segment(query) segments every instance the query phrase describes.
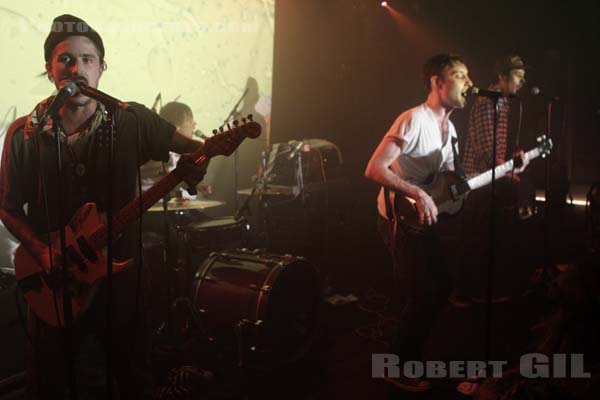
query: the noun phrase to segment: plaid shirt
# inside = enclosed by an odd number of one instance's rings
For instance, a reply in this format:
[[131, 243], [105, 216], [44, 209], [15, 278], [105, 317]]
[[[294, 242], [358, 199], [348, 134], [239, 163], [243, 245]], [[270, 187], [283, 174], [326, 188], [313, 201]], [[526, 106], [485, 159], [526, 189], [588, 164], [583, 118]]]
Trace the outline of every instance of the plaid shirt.
[[[469, 114], [468, 131], [462, 163], [466, 176], [473, 176], [491, 168], [492, 163], [493, 137], [494, 109], [494, 101], [485, 97], [478, 97]], [[497, 162], [505, 160], [507, 148], [508, 122], [509, 103], [507, 98], [501, 97], [498, 102], [499, 107], [497, 137]]]

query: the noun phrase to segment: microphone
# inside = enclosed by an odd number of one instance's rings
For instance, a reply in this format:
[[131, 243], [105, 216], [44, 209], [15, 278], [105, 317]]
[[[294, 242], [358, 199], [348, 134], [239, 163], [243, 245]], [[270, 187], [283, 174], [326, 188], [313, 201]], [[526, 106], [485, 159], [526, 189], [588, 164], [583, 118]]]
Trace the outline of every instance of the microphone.
[[67, 98], [72, 96], [77, 93], [77, 85], [72, 81], [67, 80], [63, 82], [63, 83], [57, 94], [54, 98], [52, 104], [48, 108], [46, 112], [40, 121], [39, 126], [41, 127], [45, 126], [49, 119], [55, 116], [65, 102]]
[[507, 97], [501, 92], [493, 91], [489, 90], [481, 89], [477, 87], [473, 86], [470, 90], [469, 94], [482, 97], [486, 97], [494, 99], [497, 99], [502, 97], [517, 98], [519, 97], [510, 93]]
[[295, 155], [299, 152], [303, 145], [304, 144], [303, 141], [299, 141], [292, 149], [289, 154], [288, 153], [287, 159], [290, 160], [295, 157]]
[[550, 101], [558, 101], [561, 99], [557, 96], [554, 96], [548, 95], [542, 92], [539, 87], [532, 87], [530, 91], [530, 94], [534, 96], [538, 96], [538, 95]]
[[159, 92], [155, 99], [155, 100], [151, 108], [152, 111], [156, 113], [157, 111], [157, 107], [160, 100], [162, 100], [161, 93], [162, 92]]
[[204, 134], [199, 130], [195, 130], [192, 134], [192, 136], [195, 136], [200, 138], [204, 140], [210, 139], [209, 138], [209, 136], [207, 136]]
[[78, 85], [81, 93], [88, 97], [92, 98], [102, 103], [108, 107], [113, 107], [120, 108], [126, 111], [129, 107], [129, 105], [96, 89], [90, 87], [84, 84], [80, 83]]

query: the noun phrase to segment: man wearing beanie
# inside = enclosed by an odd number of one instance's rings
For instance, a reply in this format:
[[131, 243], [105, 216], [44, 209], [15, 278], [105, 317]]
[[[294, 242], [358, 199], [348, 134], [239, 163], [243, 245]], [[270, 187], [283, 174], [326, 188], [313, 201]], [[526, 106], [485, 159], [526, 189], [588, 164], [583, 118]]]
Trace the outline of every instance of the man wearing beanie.
[[[137, 167], [149, 160], [168, 161], [170, 150], [180, 154], [195, 152], [202, 143], [181, 135], [174, 126], [140, 104], [128, 103], [135, 113], [109, 110], [100, 102], [78, 93], [68, 99], [42, 129], [39, 124], [55, 97], [50, 97], [41, 101], [29, 115], [20, 118], [11, 125], [6, 136], [0, 171], [0, 219], [46, 274], [51, 272], [51, 260], [56, 261], [61, 247], [53, 243], [51, 252], [46, 233], [59, 231], [82, 205], [91, 202], [96, 204], [100, 212], [106, 212], [111, 202], [114, 214], [136, 196]], [[111, 323], [112, 331], [106, 332], [108, 292], [105, 281], [101, 284], [87, 311], [74, 320], [69, 338], [73, 356], [65, 356], [62, 328], [49, 325], [29, 309], [28, 318], [28, 333], [32, 340], [28, 365], [29, 390], [35, 398], [66, 398], [72, 385], [69, 378], [73, 376], [82, 396], [83, 377], [90, 368], [89, 354], [104, 354], [88, 349], [98, 343], [111, 350], [112, 357], [111, 370], [122, 400], [150, 397], [147, 343], [143, 302], [137, 303], [137, 262], [131, 267], [113, 276]], [[104, 44], [100, 35], [80, 18], [70, 15], [61, 15], [54, 20], [43, 46], [47, 76], [59, 90], [68, 80], [96, 88], [106, 68]], [[136, 226], [130, 226], [113, 242], [113, 255], [116, 260], [136, 259], [139, 244]], [[204, 176], [206, 168], [190, 165], [188, 157], [182, 157], [186, 183], [195, 186]], [[114, 173], [110, 179], [108, 165], [109, 121], [111, 116], [114, 122]], [[57, 179], [56, 136], [60, 137], [62, 179]], [[96, 376], [95, 395], [105, 384], [98, 374], [105, 367], [100, 367], [87, 376]], [[109, 202], [106, 195], [109, 180], [113, 186], [113, 198]], [[77, 370], [71, 375], [67, 374], [69, 359]], [[64, 212], [59, 218], [59, 204]], [[41, 272], [35, 276], [47, 277]]]
[[[462, 264], [456, 290], [451, 294], [450, 302], [458, 307], [467, 307], [472, 301], [483, 302], [485, 287], [485, 267], [489, 261], [487, 253], [491, 213], [489, 209], [489, 201], [491, 193], [490, 186], [472, 191], [467, 199], [462, 213], [464, 248], [468, 255], [460, 258]], [[514, 157], [521, 159], [525, 153], [516, 147], [515, 133], [509, 134], [510, 97], [517, 95], [525, 83], [526, 71], [532, 69], [517, 55], [508, 55], [497, 60], [493, 66], [494, 82], [488, 86], [489, 90], [503, 93], [498, 100], [498, 114], [496, 156], [496, 166]], [[480, 174], [492, 167], [493, 134], [495, 101], [486, 97], [478, 97], [469, 113], [468, 131], [462, 163], [467, 176], [472, 177]], [[519, 175], [526, 167], [529, 161], [523, 158], [521, 167], [514, 169], [514, 173], [496, 182], [496, 209], [494, 214], [497, 219], [497, 254], [505, 254], [509, 257], [515, 245], [515, 231], [509, 223], [517, 218], [515, 185], [519, 183]], [[492, 297], [495, 302], [500, 302], [510, 300], [510, 292], [503, 283]], [[503, 274], [499, 268], [498, 281], [503, 281]]]
[[[474, 176], [492, 167], [492, 144], [494, 105], [494, 101], [486, 97], [479, 97], [476, 101], [469, 114], [468, 136], [465, 145], [465, 151], [463, 161], [465, 173], [470, 176]], [[524, 64], [520, 56], [516, 55], [509, 55], [496, 61], [494, 68], [495, 81], [487, 88], [492, 91], [501, 92], [503, 96], [498, 100], [499, 108], [497, 147], [497, 165], [511, 158], [511, 154], [506, 154], [509, 150], [508, 141], [508, 129], [509, 97], [516, 95], [525, 83], [526, 71], [532, 68]], [[524, 166], [514, 171], [518, 173], [524, 171]]]

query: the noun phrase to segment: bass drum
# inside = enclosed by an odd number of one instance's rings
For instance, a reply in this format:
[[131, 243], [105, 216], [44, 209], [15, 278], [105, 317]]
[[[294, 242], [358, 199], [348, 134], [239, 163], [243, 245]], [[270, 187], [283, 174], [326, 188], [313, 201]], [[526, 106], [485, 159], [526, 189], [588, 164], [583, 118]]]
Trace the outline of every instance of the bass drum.
[[241, 249], [227, 252], [213, 253], [208, 257], [195, 276], [193, 299], [195, 311], [200, 318], [210, 342], [215, 343], [221, 349], [233, 349], [240, 365], [262, 368], [271, 368], [298, 358], [306, 352], [313, 340], [316, 331], [322, 296], [321, 282], [318, 270], [303, 258], [289, 255], [279, 255]]

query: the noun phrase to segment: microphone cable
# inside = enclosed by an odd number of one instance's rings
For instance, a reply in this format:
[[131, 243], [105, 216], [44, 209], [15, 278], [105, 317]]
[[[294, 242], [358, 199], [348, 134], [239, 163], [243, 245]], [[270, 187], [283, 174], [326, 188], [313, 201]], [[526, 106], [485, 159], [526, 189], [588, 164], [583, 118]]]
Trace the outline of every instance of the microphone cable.
[[[141, 157], [142, 139], [140, 121], [139, 117], [134, 107], [131, 107], [127, 110], [134, 115], [136, 121], [137, 133], [136, 149], [137, 157], [137, 183], [138, 205], [138, 211], [139, 215], [137, 237], [138, 235], [138, 244], [137, 248], [138, 252], [138, 256], [136, 280], [134, 319], [137, 321], [140, 311], [140, 303], [142, 271], [144, 265], [143, 242], [143, 208], [142, 197], [143, 191], [142, 184], [141, 161]], [[135, 341], [136, 335], [138, 329], [139, 323], [136, 323], [134, 327], [134, 333], [132, 336], [132, 346], [135, 346], [136, 340]]]
[[[46, 222], [46, 237], [50, 266], [50, 274], [55, 268], [55, 262], [54, 258], [51, 234], [51, 222], [49, 212], [49, 205], [47, 193], [47, 185], [45, 172], [42, 168], [43, 162], [40, 141], [40, 137], [42, 134], [42, 127], [38, 127], [38, 132], [36, 133], [34, 138], [38, 157], [38, 164], [41, 187], [42, 197]], [[59, 328], [63, 328], [64, 324], [61, 320], [58, 304], [58, 299], [55, 286], [51, 287], [51, 288], [56, 316]], [[54, 131], [55, 135], [59, 134], [58, 130], [55, 126]], [[63, 222], [60, 220], [59, 224]]]

